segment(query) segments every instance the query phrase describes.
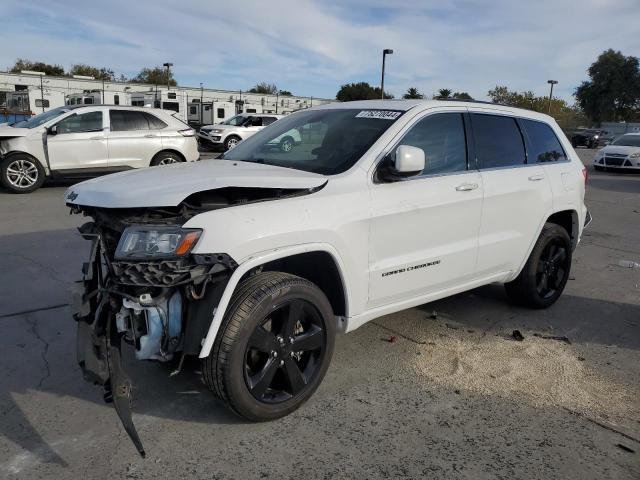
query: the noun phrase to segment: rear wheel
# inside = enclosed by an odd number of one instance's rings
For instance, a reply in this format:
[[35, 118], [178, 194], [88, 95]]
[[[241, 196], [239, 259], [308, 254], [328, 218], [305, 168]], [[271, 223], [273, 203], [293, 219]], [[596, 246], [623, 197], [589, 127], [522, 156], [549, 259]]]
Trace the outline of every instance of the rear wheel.
[[294, 145], [294, 141], [292, 137], [288, 136], [287, 136], [280, 141], [280, 150], [283, 152], [289, 152], [293, 149]]
[[506, 291], [510, 299], [518, 304], [533, 308], [546, 308], [555, 303], [562, 293], [564, 289], [569, 276], [572, 256], [572, 249], [571, 240], [566, 230], [557, 224], [546, 223], [522, 271], [515, 280], [505, 285]]
[[185, 161], [183, 157], [176, 152], [168, 151], [162, 151], [155, 155], [150, 164], [152, 166], [156, 166], [180, 163]]
[[40, 163], [32, 157], [26, 154], [19, 153], [8, 156], [0, 166], [0, 181], [5, 188], [14, 193], [29, 193], [34, 191], [44, 184], [45, 177], [45, 173]]
[[335, 320], [330, 304], [323, 292], [309, 281], [292, 275], [276, 272], [266, 272], [252, 276], [239, 285], [233, 297], [211, 353], [203, 362], [203, 375], [206, 383], [226, 405], [239, 415], [252, 421], [264, 421], [278, 418], [293, 412], [312, 395], [321, 382], [328, 368], [332, 356], [335, 337]]

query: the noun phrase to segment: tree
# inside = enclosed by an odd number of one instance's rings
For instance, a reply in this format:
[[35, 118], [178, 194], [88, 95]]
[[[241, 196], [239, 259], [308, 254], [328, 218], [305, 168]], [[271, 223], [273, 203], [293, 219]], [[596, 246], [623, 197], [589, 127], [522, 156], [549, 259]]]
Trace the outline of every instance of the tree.
[[19, 73], [23, 70], [37, 71], [45, 73], [46, 75], [59, 76], [65, 76], [64, 68], [60, 65], [56, 64], [54, 65], [41, 62], [33, 62], [27, 59], [18, 58], [13, 66], [10, 70], [11, 73]]
[[275, 95], [278, 91], [276, 84], [270, 84], [265, 82], [258, 83], [252, 88], [247, 91], [250, 93], [266, 94]]
[[69, 75], [74, 75], [91, 76], [98, 80], [115, 81], [115, 75], [114, 71], [105, 67], [99, 68], [91, 66], [84, 64], [73, 64], [69, 72]]
[[420, 99], [424, 98], [424, 95], [419, 92], [417, 88], [411, 86], [403, 96], [404, 99]]
[[[340, 101], [347, 101], [362, 100], [377, 99], [381, 99], [381, 89], [378, 87], [373, 87], [366, 82], [360, 82], [358, 83], [343, 84], [336, 95], [336, 99]], [[387, 99], [394, 98], [394, 96], [385, 91], [384, 98]]]
[[451, 98], [452, 90], [445, 88], [438, 90], [438, 94], [433, 97], [434, 99], [445, 100], [443, 99], [447, 99]]
[[280, 96], [292, 96], [292, 93], [290, 91], [286, 90], [280, 90], [279, 93]]
[[505, 86], [496, 86], [493, 90], [489, 91], [488, 95], [494, 103], [506, 105], [551, 114], [562, 128], [566, 130], [574, 129], [580, 125], [584, 125], [585, 121], [584, 115], [579, 106], [569, 106], [565, 100], [558, 98], [552, 98], [551, 107], [549, 111], [549, 101], [548, 96], [536, 96], [532, 91], [519, 92], [515, 91], [511, 91]]
[[[143, 68], [137, 76], [130, 79], [130, 82], [163, 85], [167, 85], [167, 68], [157, 66], [152, 68]], [[173, 77], [173, 73], [169, 72], [169, 84], [176, 87], [177, 83]]]
[[473, 100], [473, 96], [472, 98], [471, 95], [466, 92], [456, 92], [454, 93], [453, 94], [453, 98], [461, 100]]
[[602, 53], [587, 71], [591, 80], [584, 81], [575, 89], [575, 96], [579, 105], [590, 119], [598, 123], [602, 121], [628, 121], [640, 117], [640, 75], [639, 58], [631, 56], [625, 57], [621, 52], [608, 49]]

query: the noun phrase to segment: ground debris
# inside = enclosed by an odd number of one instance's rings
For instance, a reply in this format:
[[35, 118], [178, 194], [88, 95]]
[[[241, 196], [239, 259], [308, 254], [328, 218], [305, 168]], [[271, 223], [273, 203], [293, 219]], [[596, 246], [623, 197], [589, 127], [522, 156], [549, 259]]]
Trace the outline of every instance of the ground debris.
[[511, 336], [514, 340], [519, 341], [523, 341], [524, 339], [524, 337], [520, 331], [516, 329], [517, 330], [513, 330]]
[[397, 341], [397, 337], [393, 335], [389, 337], [388, 336], [387, 342], [390, 343], [395, 343]]
[[617, 447], [627, 452], [631, 453], [635, 453], [635, 450], [623, 444], [619, 443], [615, 445], [617, 446]]
[[438, 314], [435, 310], [430, 314], [429, 318], [432, 319], [436, 319], [438, 318]]
[[571, 345], [572, 342], [570, 340], [567, 336], [563, 336], [545, 335], [538, 333], [534, 333], [533, 335], [539, 338], [553, 340], [564, 342], [567, 344]]

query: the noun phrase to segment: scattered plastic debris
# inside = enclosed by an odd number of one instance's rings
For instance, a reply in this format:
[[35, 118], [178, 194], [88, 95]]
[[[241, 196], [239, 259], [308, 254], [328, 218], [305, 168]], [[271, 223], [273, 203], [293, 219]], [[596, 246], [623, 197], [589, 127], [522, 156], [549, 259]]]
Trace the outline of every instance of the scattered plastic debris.
[[512, 338], [517, 341], [522, 341], [524, 340], [524, 336], [522, 334], [519, 330], [513, 330], [512, 334], [511, 335]]
[[437, 319], [438, 317], [438, 313], [434, 310], [431, 314], [429, 318], [433, 319]]
[[617, 447], [627, 452], [631, 453], [635, 453], [635, 450], [623, 444], [619, 443], [615, 445], [617, 446]]
[[585, 361], [585, 358], [581, 356], [580, 356], [576, 358], [578, 359], [576, 360], [581, 361]]
[[397, 337], [392, 335], [393, 336], [391, 336], [387, 339], [388, 343], [395, 343], [397, 339]]
[[538, 333], [534, 333], [533, 335], [539, 338], [546, 339], [554, 340], [564, 342], [567, 344], [571, 345], [572, 342], [571, 342], [569, 338], [565, 336], [561, 336], [545, 335]]

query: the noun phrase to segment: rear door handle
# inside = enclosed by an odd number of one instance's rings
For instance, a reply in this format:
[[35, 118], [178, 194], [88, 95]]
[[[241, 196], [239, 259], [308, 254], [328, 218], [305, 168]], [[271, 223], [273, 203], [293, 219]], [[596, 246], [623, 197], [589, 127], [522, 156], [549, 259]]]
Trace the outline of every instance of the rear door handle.
[[152, 134], [147, 134], [143, 136], [146, 138], [154, 138], [158, 135]]
[[538, 174], [530, 176], [528, 178], [529, 181], [539, 181], [544, 179], [545, 178], [544, 174]]
[[465, 183], [455, 187], [456, 191], [469, 191], [474, 190], [478, 188], [478, 184], [476, 183]]
[[106, 138], [103, 136], [93, 136], [95, 137], [90, 137], [90, 140], [102, 140]]

